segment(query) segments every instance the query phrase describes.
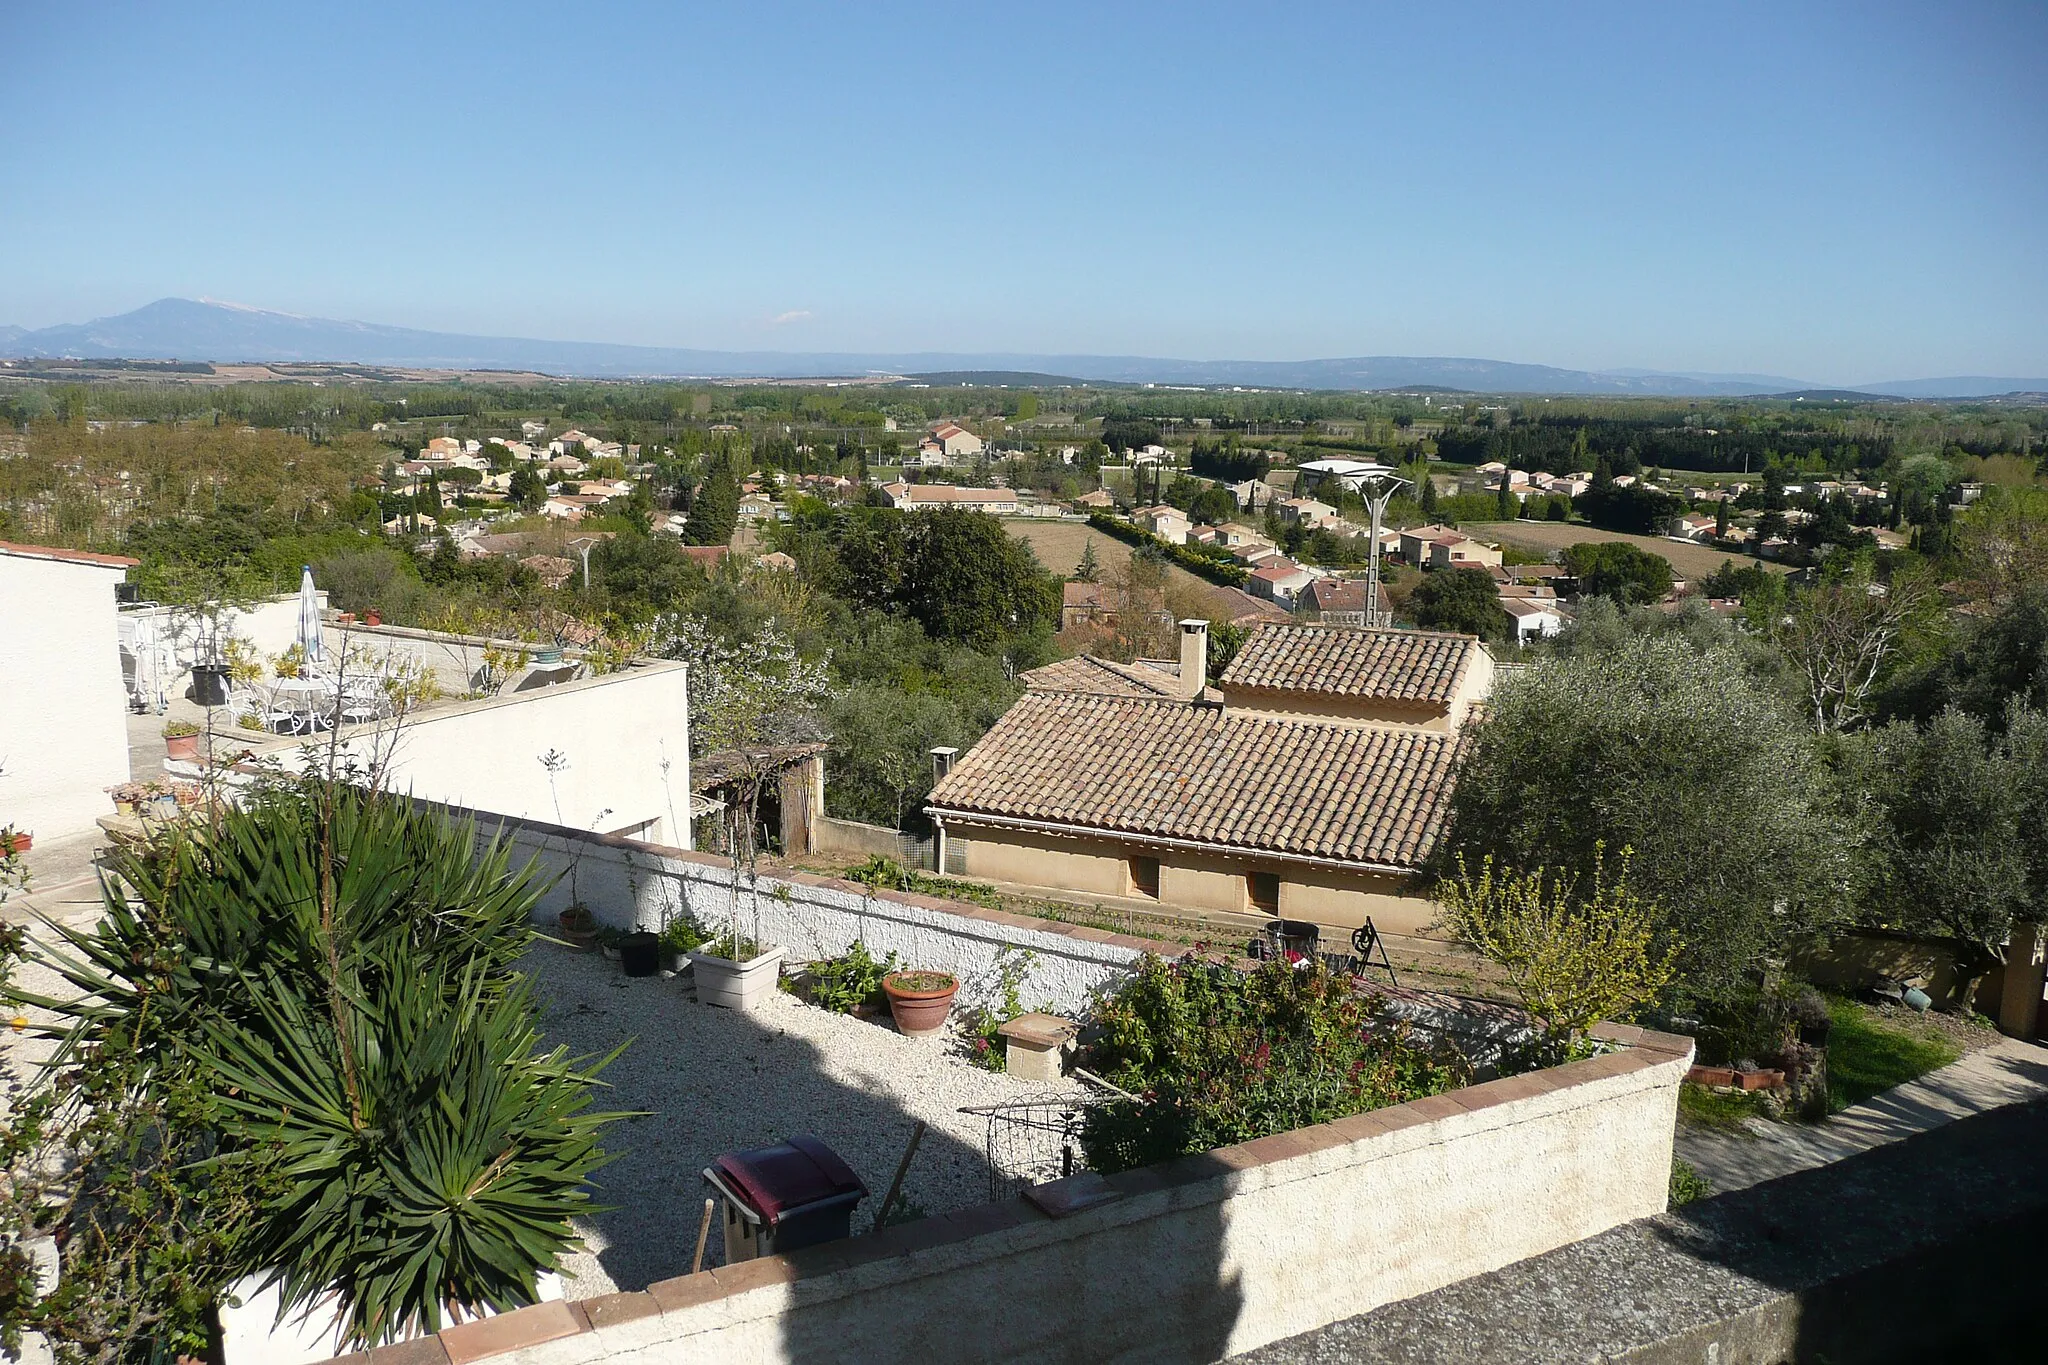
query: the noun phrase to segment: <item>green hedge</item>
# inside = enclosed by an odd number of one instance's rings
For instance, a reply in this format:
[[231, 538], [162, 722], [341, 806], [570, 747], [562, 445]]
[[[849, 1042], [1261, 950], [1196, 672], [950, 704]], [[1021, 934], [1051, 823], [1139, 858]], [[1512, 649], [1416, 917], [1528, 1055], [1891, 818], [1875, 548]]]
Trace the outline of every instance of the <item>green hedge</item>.
[[1242, 587], [1249, 577], [1249, 571], [1240, 565], [1208, 556], [1185, 546], [1171, 545], [1128, 521], [1099, 512], [1089, 515], [1090, 526], [1135, 547], [1155, 549], [1163, 553], [1170, 562], [1197, 576], [1223, 586]]

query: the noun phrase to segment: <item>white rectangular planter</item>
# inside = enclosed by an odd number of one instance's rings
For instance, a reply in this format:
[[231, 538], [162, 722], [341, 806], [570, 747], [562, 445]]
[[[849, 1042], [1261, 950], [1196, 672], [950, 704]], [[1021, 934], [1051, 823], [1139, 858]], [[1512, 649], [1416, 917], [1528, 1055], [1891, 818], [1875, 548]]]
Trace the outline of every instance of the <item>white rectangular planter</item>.
[[776, 989], [785, 949], [779, 946], [767, 949], [745, 963], [736, 964], [727, 959], [700, 952], [691, 952], [698, 1003], [749, 1011], [761, 998]]

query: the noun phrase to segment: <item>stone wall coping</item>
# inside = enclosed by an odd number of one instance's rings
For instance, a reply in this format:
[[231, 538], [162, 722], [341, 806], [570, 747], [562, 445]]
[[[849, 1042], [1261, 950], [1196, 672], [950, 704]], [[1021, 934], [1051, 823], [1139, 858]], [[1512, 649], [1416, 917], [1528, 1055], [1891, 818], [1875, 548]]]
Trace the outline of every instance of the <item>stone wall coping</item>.
[[[935, 1271], [950, 1249], [987, 1237], [995, 1254], [1158, 1215], [1164, 1208], [1206, 1204], [1449, 1140], [1481, 1126], [1512, 1124], [1522, 1119], [1502, 1112], [1507, 1105], [1536, 1103], [1568, 1109], [1599, 1102], [1616, 1083], [1668, 1067], [1681, 1072], [1692, 1063], [1692, 1039], [1627, 1025], [1599, 1025], [1592, 1034], [1616, 1047], [1600, 1055], [1109, 1176], [1086, 1172], [1037, 1188], [1046, 1203], [1073, 1210], [1057, 1221], [1025, 1197], [968, 1208], [872, 1234], [657, 1282], [646, 1289], [573, 1302], [550, 1302], [443, 1329], [438, 1335], [340, 1358], [352, 1365], [460, 1365], [586, 1333], [607, 1336], [657, 1316], [788, 1284], [813, 1304]], [[598, 1359], [608, 1352], [601, 1340], [564, 1359]]]

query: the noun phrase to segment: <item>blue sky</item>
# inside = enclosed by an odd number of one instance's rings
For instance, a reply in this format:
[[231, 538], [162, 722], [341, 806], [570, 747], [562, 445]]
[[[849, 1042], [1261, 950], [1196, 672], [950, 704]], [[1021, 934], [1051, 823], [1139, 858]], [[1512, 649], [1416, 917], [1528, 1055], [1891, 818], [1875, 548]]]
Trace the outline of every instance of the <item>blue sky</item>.
[[1830, 383], [1955, 374], [2048, 375], [2048, 4], [1064, 4], [36, 5], [0, 0], [0, 321], [35, 326], [106, 315], [170, 294], [452, 331], [725, 348], [1094, 352], [1228, 359], [1446, 353], [1574, 366], [1770, 372]]

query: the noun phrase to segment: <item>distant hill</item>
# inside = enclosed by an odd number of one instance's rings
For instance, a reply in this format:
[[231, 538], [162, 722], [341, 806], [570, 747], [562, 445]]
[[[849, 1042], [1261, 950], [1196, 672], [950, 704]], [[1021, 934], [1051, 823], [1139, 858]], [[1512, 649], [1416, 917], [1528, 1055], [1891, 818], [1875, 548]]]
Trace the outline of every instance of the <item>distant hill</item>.
[[1891, 381], [1856, 386], [1861, 392], [1909, 398], [1956, 398], [2000, 396], [2048, 389], [2048, 378], [2006, 378], [1975, 376]]
[[[1384, 356], [1296, 361], [1194, 361], [1156, 357], [1010, 354], [724, 351], [464, 335], [294, 315], [217, 302], [166, 298], [123, 315], [32, 330], [0, 325], [0, 354], [25, 358], [175, 360], [225, 363], [326, 362], [427, 369], [507, 370], [608, 378], [870, 378], [887, 381], [913, 375], [927, 383], [1008, 383], [1020, 386], [1083, 382], [1341, 390], [1428, 390], [1483, 393], [1658, 395], [1704, 397], [1773, 394], [1817, 388], [1801, 380], [1765, 375], [1676, 374], [1637, 370], [1587, 371], [1475, 358]], [[1867, 392], [1905, 397], [1976, 396], [2048, 387], [2048, 381], [1962, 378], [1863, 385]]]

